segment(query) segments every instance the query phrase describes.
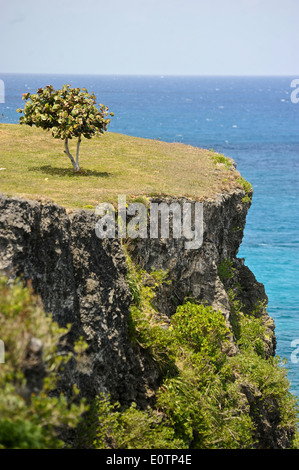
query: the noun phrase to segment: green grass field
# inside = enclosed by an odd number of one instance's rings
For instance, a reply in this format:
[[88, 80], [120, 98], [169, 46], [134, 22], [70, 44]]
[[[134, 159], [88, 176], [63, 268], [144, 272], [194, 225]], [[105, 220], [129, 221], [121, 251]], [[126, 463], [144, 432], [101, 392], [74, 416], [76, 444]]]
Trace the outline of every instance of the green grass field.
[[[94, 207], [101, 202], [117, 203], [117, 195], [126, 195], [129, 202], [140, 196], [150, 197], [159, 195], [182, 196], [197, 200], [214, 197], [217, 193], [230, 190], [234, 187], [242, 187], [238, 181], [240, 174], [228, 162], [225, 158], [213, 152], [178, 143], [166, 143], [159, 140], [152, 140], [127, 136], [110, 132], [90, 140], [83, 139], [80, 150], [80, 173], [75, 173], [70, 161], [64, 152], [64, 142], [59, 139], [54, 139], [49, 132], [16, 124], [0, 124], [0, 188], [0, 192], [10, 196], [19, 196], [31, 199], [47, 198], [68, 208]], [[75, 154], [76, 141], [70, 141], [70, 151]]]

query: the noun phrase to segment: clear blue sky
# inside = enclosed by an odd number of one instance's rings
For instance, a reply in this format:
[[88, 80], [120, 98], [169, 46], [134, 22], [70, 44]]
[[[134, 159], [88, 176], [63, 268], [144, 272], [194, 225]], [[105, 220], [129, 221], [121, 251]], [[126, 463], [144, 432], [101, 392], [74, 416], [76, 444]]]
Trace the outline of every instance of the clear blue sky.
[[47, 0], [0, 0], [0, 72], [39, 73], [107, 74], [210, 75], [299, 75], [299, 0]]

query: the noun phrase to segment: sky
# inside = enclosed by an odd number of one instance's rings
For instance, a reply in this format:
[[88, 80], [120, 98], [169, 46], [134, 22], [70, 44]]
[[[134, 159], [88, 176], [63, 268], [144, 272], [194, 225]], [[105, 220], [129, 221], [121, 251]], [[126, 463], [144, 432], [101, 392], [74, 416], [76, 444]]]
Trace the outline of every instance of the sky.
[[46, 0], [0, 0], [0, 73], [40, 73], [160, 75], [299, 75], [299, 0]]

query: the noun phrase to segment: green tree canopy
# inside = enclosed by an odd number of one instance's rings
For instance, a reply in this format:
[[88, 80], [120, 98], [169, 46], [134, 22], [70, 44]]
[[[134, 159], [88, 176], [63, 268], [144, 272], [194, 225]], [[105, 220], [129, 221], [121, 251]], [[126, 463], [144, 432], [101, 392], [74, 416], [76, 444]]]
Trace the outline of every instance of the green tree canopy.
[[[63, 139], [65, 143], [65, 152], [71, 161], [75, 171], [79, 171], [79, 150], [82, 136], [89, 139], [98, 134], [102, 134], [106, 131], [113, 113], [109, 113], [108, 107], [102, 104], [96, 105], [96, 98], [95, 94], [89, 94], [86, 88], [72, 88], [68, 85], [63, 85], [62, 89], [56, 90], [50, 85], [37, 90], [36, 94], [24, 93], [22, 98], [26, 103], [24, 109], [18, 108], [17, 113], [25, 113], [20, 118], [20, 124], [26, 124], [30, 126], [35, 126], [52, 132], [53, 137]], [[74, 138], [78, 138], [77, 145], [76, 158], [73, 157], [69, 150], [68, 144], [68, 140]]]

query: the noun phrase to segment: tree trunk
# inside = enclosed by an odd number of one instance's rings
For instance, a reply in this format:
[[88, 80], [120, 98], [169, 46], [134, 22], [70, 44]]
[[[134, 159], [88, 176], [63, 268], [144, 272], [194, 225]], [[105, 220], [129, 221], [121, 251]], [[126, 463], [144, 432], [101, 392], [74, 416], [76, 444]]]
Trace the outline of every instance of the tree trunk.
[[81, 141], [81, 136], [80, 134], [78, 140], [77, 145], [76, 160], [76, 165], [79, 170], [79, 149]]
[[65, 139], [65, 151], [64, 151], [70, 159], [72, 164], [75, 171], [79, 171], [80, 170], [79, 163], [79, 147], [81, 140], [81, 136], [79, 136], [77, 147], [77, 149], [76, 162], [74, 159], [69, 150], [68, 145], [68, 138]]

